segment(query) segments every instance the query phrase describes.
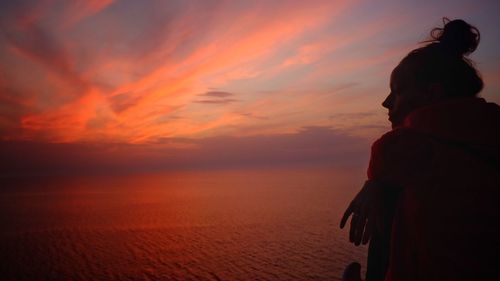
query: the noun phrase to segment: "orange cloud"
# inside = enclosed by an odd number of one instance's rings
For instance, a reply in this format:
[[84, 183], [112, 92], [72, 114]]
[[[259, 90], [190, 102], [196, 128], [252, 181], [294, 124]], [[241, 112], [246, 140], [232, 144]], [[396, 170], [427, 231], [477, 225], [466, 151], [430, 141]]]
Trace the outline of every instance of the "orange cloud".
[[[220, 135], [244, 136], [296, 132], [300, 127], [317, 125], [350, 128], [376, 125], [386, 121], [381, 116], [338, 122], [329, 117], [338, 113], [384, 112], [378, 106], [384, 94], [390, 69], [421, 38], [395, 39], [393, 34], [411, 34], [411, 26], [415, 24], [413, 18], [398, 16], [399, 6], [379, 14], [368, 13], [366, 3], [345, 1], [259, 1], [244, 2], [224, 1], [201, 1], [195, 5], [190, 2], [161, 1], [157, 2], [94, 0], [65, 2], [42, 1], [32, 5], [0, 4], [3, 9], [1, 23], [6, 27], [0, 46], [0, 88], [0, 139], [26, 139], [59, 142], [100, 141], [116, 141], [132, 143], [150, 143], [166, 137], [201, 138]], [[235, 94], [224, 98], [200, 97], [205, 92], [224, 92]]]

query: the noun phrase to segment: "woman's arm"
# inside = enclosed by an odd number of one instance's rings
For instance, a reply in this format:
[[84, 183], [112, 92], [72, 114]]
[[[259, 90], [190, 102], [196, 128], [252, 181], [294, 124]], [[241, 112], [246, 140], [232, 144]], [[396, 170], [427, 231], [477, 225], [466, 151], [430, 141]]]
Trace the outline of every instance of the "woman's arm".
[[426, 179], [431, 169], [433, 153], [432, 139], [410, 129], [400, 128], [387, 133], [373, 144], [367, 180], [359, 192], [352, 201], [342, 217], [340, 227], [344, 227], [348, 219], [352, 214], [349, 236], [350, 241], [356, 245], [368, 243], [374, 231], [384, 232], [392, 222], [392, 215], [396, 198], [402, 188], [409, 186], [416, 186], [420, 182]]

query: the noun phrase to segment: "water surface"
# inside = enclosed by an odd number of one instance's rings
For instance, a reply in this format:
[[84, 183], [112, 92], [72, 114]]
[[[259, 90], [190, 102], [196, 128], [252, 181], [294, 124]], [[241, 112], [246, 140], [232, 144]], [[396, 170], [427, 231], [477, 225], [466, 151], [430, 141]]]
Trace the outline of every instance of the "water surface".
[[290, 170], [242, 171], [169, 172], [153, 174], [19, 179], [0, 179], [0, 265], [2, 280], [58, 280], [63, 279], [86, 280], [332, 280], [339, 280], [345, 265], [353, 260], [364, 261], [367, 247], [355, 247], [347, 242], [347, 231], [338, 229], [339, 219], [344, 209], [363, 181], [363, 173], [336, 169], [288, 169]]

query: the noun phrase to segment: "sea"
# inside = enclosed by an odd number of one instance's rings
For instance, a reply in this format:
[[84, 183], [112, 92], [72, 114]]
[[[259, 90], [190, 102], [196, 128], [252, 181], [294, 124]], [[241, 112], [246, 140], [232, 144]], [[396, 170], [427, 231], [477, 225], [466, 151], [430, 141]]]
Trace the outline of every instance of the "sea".
[[339, 228], [340, 219], [345, 209], [364, 181], [365, 175], [361, 169], [323, 168], [308, 168], [183, 171], [85, 176], [49, 176], [0, 178], [0, 280], [340, 280], [345, 266], [353, 261], [359, 261], [365, 269], [367, 246], [353, 246], [348, 241], [348, 230]]

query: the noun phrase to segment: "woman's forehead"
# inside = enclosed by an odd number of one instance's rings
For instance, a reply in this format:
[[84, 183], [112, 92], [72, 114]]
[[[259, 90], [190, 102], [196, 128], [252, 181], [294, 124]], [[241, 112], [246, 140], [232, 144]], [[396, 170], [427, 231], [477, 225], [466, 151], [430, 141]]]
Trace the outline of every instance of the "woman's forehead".
[[396, 85], [401, 86], [407, 84], [410, 82], [407, 68], [404, 65], [400, 64], [391, 72], [390, 80], [390, 84], [392, 85]]
[[402, 77], [401, 73], [401, 69], [400, 71], [397, 67], [391, 72], [390, 79], [390, 85], [393, 87], [398, 84], [401, 84]]

